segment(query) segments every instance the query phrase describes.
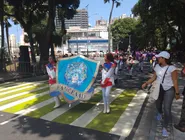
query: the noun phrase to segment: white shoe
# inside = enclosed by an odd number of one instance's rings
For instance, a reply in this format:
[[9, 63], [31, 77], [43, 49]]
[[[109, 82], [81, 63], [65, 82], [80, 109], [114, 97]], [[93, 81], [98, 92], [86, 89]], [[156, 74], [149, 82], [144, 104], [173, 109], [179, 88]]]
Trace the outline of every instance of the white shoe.
[[53, 108], [55, 109], [60, 107], [60, 104], [55, 104], [55, 106]]
[[107, 106], [107, 112], [105, 113], [110, 113], [110, 108], [108, 104]]
[[107, 112], [107, 108], [106, 104], [104, 104], [104, 108], [103, 113], [105, 114]]
[[59, 97], [54, 97], [55, 104], [54, 109], [60, 107], [61, 103]]

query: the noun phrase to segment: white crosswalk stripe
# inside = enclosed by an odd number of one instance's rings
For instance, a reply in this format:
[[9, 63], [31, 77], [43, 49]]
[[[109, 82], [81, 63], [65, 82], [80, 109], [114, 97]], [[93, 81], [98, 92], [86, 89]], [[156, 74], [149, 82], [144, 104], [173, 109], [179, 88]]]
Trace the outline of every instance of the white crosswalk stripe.
[[47, 81], [41, 81], [39, 82], [32, 82], [22, 83], [18, 83], [18, 85], [13, 86], [0, 89], [0, 92], [10, 90], [15, 88], [19, 88], [19, 87], [31, 85], [38, 84], [42, 84], [46, 82]]
[[29, 86], [21, 87], [23, 88], [19, 88], [12, 90], [8, 90], [10, 91], [0, 93], [0, 96], [4, 95], [15, 92], [26, 89], [33, 87], [35, 87], [41, 85], [43, 83], [37, 83], [39, 84], [34, 84]]
[[[67, 104], [65, 105], [61, 108], [56, 109], [53, 111], [47, 114], [40, 118], [42, 119], [50, 121], [54, 120], [54, 119], [68, 111], [68, 110], [74, 107], [80, 103], [81, 102], [76, 102], [74, 103], [73, 103], [71, 108], [69, 108], [69, 105]], [[95, 93], [99, 92], [100, 90], [98, 87], [95, 91]]]
[[[34, 90], [29, 91], [16, 94], [11, 96], [5, 97], [0, 99], [0, 102], [6, 101], [7, 100], [12, 99], [16, 97], [17, 97], [31, 93], [44, 89], [45, 89], [49, 86], [43, 86], [45, 87], [41, 87]], [[28, 87], [29, 87], [29, 86], [28, 85]]]
[[45, 92], [35, 95], [22, 99], [8, 104], [1, 106], [0, 107], [0, 111], [4, 110], [8, 108], [10, 108], [14, 106], [28, 101], [42, 96], [49, 94], [49, 91]]
[[55, 101], [52, 100], [54, 99], [50, 99], [45, 101], [32, 106], [26, 109], [24, 109], [20, 111], [15, 113], [15, 114], [19, 115], [8, 120], [1, 123], [0, 124], [0, 125], [4, 125], [21, 117], [22, 116], [23, 116], [29, 113], [41, 108]]
[[[103, 108], [104, 107], [99, 104], [103, 104], [103, 101], [100, 102], [95, 105], [95, 106], [90, 109], [85, 113], [73, 122], [70, 124], [76, 126], [83, 127], [87, 126], [96, 116], [102, 112]], [[115, 91], [111, 93], [110, 102], [110, 103], [116, 99], [124, 90], [118, 89], [116, 90]]]

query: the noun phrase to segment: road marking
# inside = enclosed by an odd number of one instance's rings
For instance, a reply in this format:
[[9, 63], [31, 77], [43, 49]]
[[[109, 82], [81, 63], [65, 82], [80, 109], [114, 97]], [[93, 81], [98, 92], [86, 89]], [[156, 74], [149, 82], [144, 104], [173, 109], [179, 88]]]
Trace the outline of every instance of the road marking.
[[[100, 102], [95, 105], [95, 106], [90, 109], [85, 113], [73, 122], [70, 124], [72, 125], [80, 127], [84, 127], [88, 125], [96, 116], [102, 112], [103, 108], [103, 106], [99, 104], [103, 104], [103, 101]], [[120, 89], [117, 89], [111, 93], [110, 96], [110, 103], [114, 101], [121, 93], [123, 93], [124, 90]]]
[[40, 84], [45, 82], [47, 81], [40, 81], [38, 82], [33, 82], [23, 83], [22, 85], [22, 83], [15, 86], [8, 87], [1, 89], [0, 88], [0, 92], [12, 89], [17, 88], [28, 85], [35, 84]]
[[0, 102], [8, 100], [16, 97], [24, 95], [35, 92], [39, 90], [41, 90], [46, 88], [49, 86], [45, 86], [43, 87], [37, 88], [37, 89], [25, 92], [24, 92], [10, 96], [6, 97], [0, 99]]
[[14, 106], [25, 102], [33, 99], [36, 98], [43, 96], [50, 93], [49, 92], [48, 90], [47, 92], [45, 92], [35, 95], [22, 99], [8, 104], [4, 105], [0, 107], [0, 111], [5, 110], [5, 109], [10, 108]]
[[[72, 104], [72, 107], [68, 107], [70, 106], [67, 104], [63, 106], [61, 107], [63, 108], [59, 108], [41, 117], [41, 119], [42, 119], [46, 120], [51, 121], [58, 117], [66, 112], [70, 109], [74, 107], [80, 103], [81, 102], [76, 102]], [[99, 86], [98, 88], [95, 89], [95, 94], [99, 92], [100, 90]]]
[[41, 117], [41, 119], [49, 121], [51, 121], [58, 117], [69, 110], [70, 109], [74, 107], [79, 104], [79, 101], [77, 101], [73, 103], [71, 107], [70, 108], [68, 104], [67, 104], [63, 106], [61, 107], [63, 108], [58, 108], [51, 112]]
[[132, 100], [126, 109], [122, 114], [117, 122], [111, 130], [110, 133], [113, 134], [121, 136], [121, 139], [126, 138], [130, 133], [134, 125], [138, 115], [139, 115], [141, 107], [142, 107], [143, 101], [144, 103], [146, 96], [147, 98], [147, 93], [146, 93], [142, 91], [138, 91], [136, 95]]
[[29, 113], [41, 108], [55, 101], [52, 99], [48, 99], [50, 100], [47, 100], [43, 102], [39, 103], [28, 108], [15, 113], [17, 115], [19, 115], [8, 120], [1, 123], [0, 124], [0, 125], [4, 125], [21, 117], [27, 114], [29, 114]]
[[42, 85], [44, 83], [37, 83], [39, 84], [35, 84], [28, 86], [24, 87], [13, 90], [12, 90], [5, 92], [0, 93], [0, 97], [2, 95], [4, 95], [15, 92], [26, 89], [33, 87], [35, 87], [39, 85]]

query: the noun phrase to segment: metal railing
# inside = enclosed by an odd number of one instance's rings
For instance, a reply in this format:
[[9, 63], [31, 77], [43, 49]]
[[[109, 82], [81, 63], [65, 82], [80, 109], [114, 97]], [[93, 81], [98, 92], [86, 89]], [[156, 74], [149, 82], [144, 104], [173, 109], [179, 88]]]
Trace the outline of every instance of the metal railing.
[[46, 70], [45, 65], [47, 63], [37, 63], [21, 62], [14, 62], [11, 64], [6, 64], [6, 69], [8, 73], [9, 71], [10, 75], [11, 75], [15, 78], [18, 78], [20, 76], [35, 76], [44, 75], [46, 74]]

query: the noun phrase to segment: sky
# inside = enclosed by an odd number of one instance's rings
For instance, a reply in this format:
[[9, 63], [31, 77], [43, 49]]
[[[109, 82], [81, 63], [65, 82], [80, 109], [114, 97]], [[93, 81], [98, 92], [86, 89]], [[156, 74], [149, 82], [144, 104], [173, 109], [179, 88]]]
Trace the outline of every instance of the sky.
[[[81, 0], [80, 6], [79, 9], [85, 9], [87, 5], [89, 5], [88, 8], [89, 20], [89, 24], [93, 26], [95, 25], [96, 20], [103, 18], [103, 19], [108, 20], [111, 7], [111, 3], [104, 4], [104, 0]], [[138, 0], [122, 0], [121, 5], [120, 7], [116, 8], [114, 8], [113, 14], [112, 18], [121, 16], [123, 14], [127, 14], [129, 16], [131, 14], [131, 10], [133, 6], [137, 3]], [[13, 25], [13, 23], [12, 22], [12, 26], [9, 30], [9, 34], [15, 34], [17, 38], [17, 42], [19, 42], [20, 36], [22, 32], [21, 27], [18, 25]]]

